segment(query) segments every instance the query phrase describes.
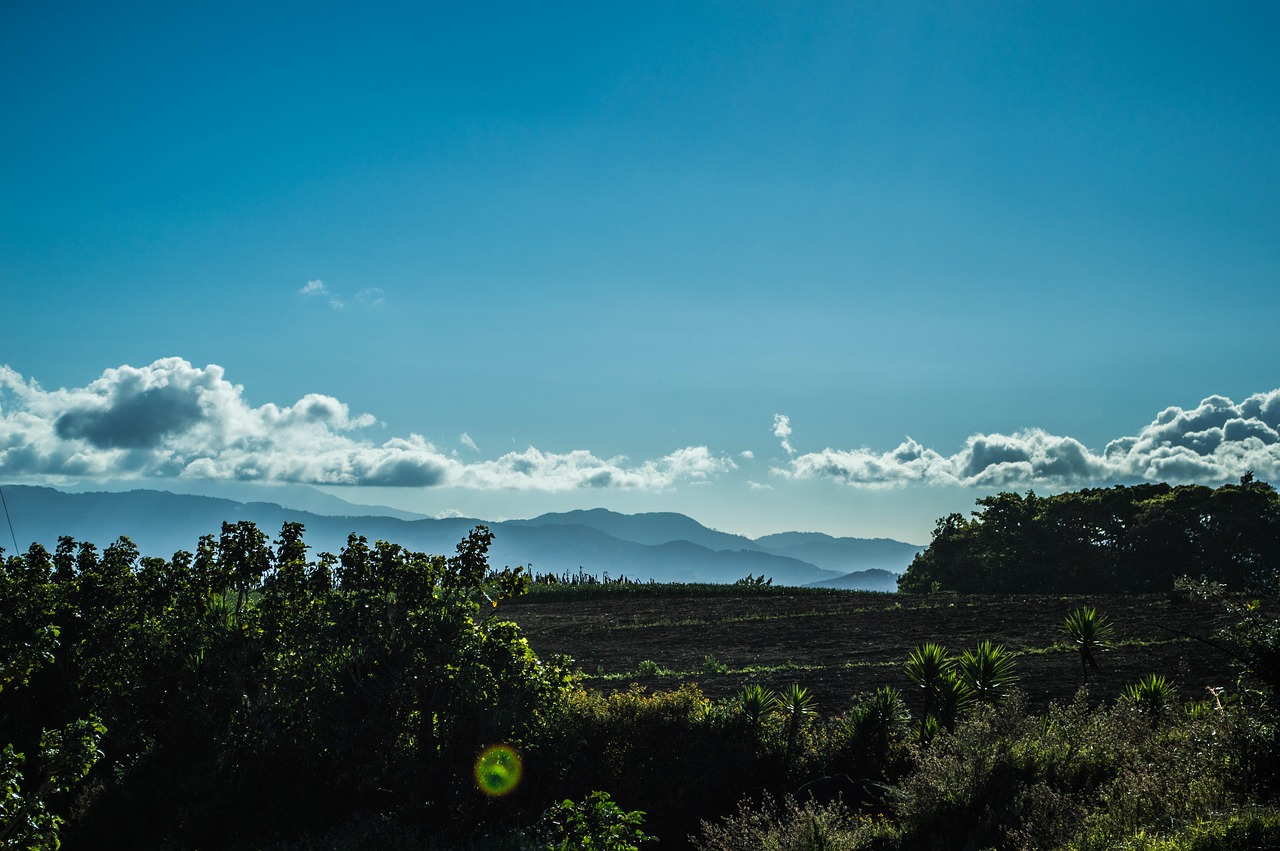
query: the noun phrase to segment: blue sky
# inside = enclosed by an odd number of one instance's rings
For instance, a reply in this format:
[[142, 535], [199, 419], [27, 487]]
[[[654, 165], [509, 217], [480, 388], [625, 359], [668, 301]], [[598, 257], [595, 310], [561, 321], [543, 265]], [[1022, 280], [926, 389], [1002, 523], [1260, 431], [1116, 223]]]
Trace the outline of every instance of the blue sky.
[[1280, 479], [1280, 285], [1280, 10], [1268, 3], [376, 4], [53, 4], [15, 0], [0, 8], [0, 279], [6, 308], [0, 363], [0, 481], [90, 485], [97, 482], [229, 480], [315, 484], [351, 500], [499, 518], [581, 507], [682, 511], [718, 528], [752, 535], [794, 528], [925, 542], [936, 518], [999, 489], [1050, 491], [1126, 480], [1228, 481], [1248, 469]]

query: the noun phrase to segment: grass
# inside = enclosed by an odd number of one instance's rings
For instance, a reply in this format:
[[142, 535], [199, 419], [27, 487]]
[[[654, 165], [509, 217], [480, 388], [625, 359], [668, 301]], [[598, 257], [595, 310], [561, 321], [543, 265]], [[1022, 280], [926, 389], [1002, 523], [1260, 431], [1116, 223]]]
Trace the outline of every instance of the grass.
[[1269, 807], [1259, 807], [1202, 819], [1169, 832], [1150, 830], [1138, 830], [1126, 837], [1118, 846], [1114, 839], [1101, 840], [1088, 834], [1067, 846], [1063, 851], [1100, 851], [1104, 848], [1120, 847], [1132, 851], [1251, 851], [1280, 848], [1280, 809]]

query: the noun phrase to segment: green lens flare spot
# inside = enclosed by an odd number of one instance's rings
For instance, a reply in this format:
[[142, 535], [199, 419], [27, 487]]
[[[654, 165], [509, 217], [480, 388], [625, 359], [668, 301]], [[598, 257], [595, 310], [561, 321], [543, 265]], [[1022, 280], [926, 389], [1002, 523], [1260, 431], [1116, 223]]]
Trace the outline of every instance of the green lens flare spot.
[[520, 756], [514, 748], [504, 743], [487, 747], [476, 759], [474, 770], [475, 780], [478, 790], [491, 797], [501, 797], [513, 792], [520, 782], [523, 768]]

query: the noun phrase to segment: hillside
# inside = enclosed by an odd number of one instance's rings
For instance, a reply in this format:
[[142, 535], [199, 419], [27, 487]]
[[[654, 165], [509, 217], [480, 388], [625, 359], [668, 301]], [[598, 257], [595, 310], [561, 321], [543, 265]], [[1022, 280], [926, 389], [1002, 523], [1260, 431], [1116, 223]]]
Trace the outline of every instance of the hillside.
[[306, 542], [313, 552], [339, 552], [350, 534], [394, 542], [412, 550], [448, 554], [468, 530], [483, 522], [496, 533], [490, 556], [495, 564], [524, 565], [539, 573], [588, 573], [648, 581], [729, 583], [748, 575], [771, 577], [775, 583], [888, 591], [919, 548], [901, 542], [818, 536], [808, 533], [772, 535], [756, 540], [713, 530], [682, 514], [664, 513], [627, 515], [601, 509], [548, 514], [530, 519], [489, 522], [476, 518], [424, 518], [406, 514], [396, 517], [360, 513], [369, 509], [303, 488], [278, 491], [313, 508], [153, 490], [70, 493], [51, 488], [8, 485], [4, 490], [20, 549], [35, 541], [52, 550], [61, 535], [105, 547], [121, 535], [129, 537], [143, 554], [167, 557], [180, 550], [193, 551], [201, 535], [217, 534], [223, 522], [251, 521], [273, 537], [285, 522], [301, 522], [306, 528]]

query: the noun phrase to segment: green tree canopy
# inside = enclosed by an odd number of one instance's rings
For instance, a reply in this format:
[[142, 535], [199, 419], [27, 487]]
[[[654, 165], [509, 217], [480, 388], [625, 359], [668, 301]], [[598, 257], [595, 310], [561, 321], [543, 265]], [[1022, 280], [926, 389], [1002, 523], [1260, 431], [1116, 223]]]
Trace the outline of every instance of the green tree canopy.
[[1214, 489], [1198, 485], [1146, 484], [1074, 491], [1046, 497], [1005, 492], [977, 500], [978, 510], [968, 519], [956, 513], [938, 520], [930, 546], [918, 555], [898, 582], [900, 592], [921, 593], [939, 590], [979, 593], [1105, 593], [1150, 592], [1171, 589], [1174, 579], [1185, 575], [1217, 582], [1236, 590], [1273, 592], [1280, 589], [1280, 495], [1268, 484], [1247, 475], [1238, 482]]

